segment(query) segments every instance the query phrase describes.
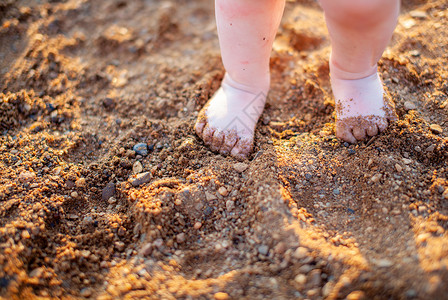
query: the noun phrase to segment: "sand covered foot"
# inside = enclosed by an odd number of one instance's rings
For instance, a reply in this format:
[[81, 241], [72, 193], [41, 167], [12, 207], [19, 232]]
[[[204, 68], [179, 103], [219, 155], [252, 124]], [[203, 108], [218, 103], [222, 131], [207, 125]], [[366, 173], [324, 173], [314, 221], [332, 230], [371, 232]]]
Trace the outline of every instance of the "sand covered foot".
[[374, 136], [385, 130], [391, 122], [398, 120], [395, 110], [394, 105], [389, 95], [384, 92], [382, 82], [377, 73], [372, 75], [361, 79], [351, 80], [338, 79], [332, 78], [331, 81], [336, 104], [336, 136], [345, 141], [351, 143], [355, 143], [368, 137]]
[[238, 159], [246, 159], [252, 151], [254, 136], [254, 131], [259, 118], [264, 108], [269, 84], [261, 88], [248, 88], [233, 81], [230, 77], [226, 75], [220, 88], [199, 113], [195, 128], [197, 135], [213, 150], [225, 155], [230, 155]]

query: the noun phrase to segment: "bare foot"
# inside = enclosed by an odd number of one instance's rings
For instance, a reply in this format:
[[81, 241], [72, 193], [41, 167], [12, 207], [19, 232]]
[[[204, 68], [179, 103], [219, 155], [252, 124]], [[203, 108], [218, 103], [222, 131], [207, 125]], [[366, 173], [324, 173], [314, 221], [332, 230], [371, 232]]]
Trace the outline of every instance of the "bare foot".
[[269, 81], [264, 88], [256, 89], [250, 89], [235, 82], [226, 74], [220, 88], [202, 109], [199, 113], [195, 128], [197, 135], [203, 139], [204, 143], [213, 150], [225, 155], [230, 155], [238, 159], [246, 159], [251, 152], [253, 147], [254, 131], [259, 118], [264, 108], [267, 93], [269, 86]]
[[358, 80], [331, 79], [333, 93], [335, 97], [336, 107], [336, 136], [341, 139], [347, 142], [352, 143], [362, 140], [369, 136], [374, 136], [385, 130], [388, 126], [390, 122], [396, 121], [398, 118], [396, 114], [394, 105], [388, 94], [384, 93], [382, 82], [377, 73], [372, 75]]

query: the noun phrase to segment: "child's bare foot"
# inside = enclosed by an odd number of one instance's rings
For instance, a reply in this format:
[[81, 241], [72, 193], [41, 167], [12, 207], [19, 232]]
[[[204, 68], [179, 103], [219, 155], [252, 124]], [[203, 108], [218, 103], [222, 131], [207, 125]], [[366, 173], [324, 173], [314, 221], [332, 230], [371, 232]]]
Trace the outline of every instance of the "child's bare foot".
[[394, 105], [388, 94], [384, 95], [383, 85], [377, 73], [361, 79], [352, 80], [338, 79], [332, 78], [331, 81], [336, 107], [336, 136], [349, 143], [354, 143], [367, 137], [376, 135], [386, 129], [389, 123], [397, 120]]
[[235, 82], [226, 74], [220, 88], [199, 113], [197, 121], [195, 125], [195, 131], [212, 150], [217, 151], [224, 155], [230, 155], [238, 159], [246, 159], [251, 152], [253, 147], [254, 131], [259, 118], [264, 108], [266, 97], [269, 87], [269, 80], [267, 80], [263, 88], [252, 89], [241, 85]]

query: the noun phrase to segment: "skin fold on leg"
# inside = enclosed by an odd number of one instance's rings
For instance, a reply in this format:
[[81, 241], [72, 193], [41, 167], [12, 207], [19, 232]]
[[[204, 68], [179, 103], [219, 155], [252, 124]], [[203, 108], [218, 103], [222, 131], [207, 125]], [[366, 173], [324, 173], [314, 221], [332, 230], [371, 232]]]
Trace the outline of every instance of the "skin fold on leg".
[[269, 61], [273, 43], [284, 10], [285, 0], [215, 0], [215, 6], [216, 20], [222, 59], [226, 72], [220, 88], [199, 113], [195, 127], [195, 131], [212, 150], [217, 151], [225, 155], [229, 154], [239, 159], [246, 159], [252, 150], [255, 127], [263, 110], [270, 84]]

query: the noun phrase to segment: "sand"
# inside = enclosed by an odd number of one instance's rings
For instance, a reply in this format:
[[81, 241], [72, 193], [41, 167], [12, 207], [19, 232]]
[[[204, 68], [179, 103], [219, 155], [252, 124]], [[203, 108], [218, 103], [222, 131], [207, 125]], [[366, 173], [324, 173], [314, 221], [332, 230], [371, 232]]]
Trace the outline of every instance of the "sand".
[[445, 0], [405, 1], [395, 34], [379, 65], [380, 73], [397, 109], [399, 120], [378, 136], [351, 146], [334, 136], [334, 107], [328, 75], [329, 40], [321, 10], [314, 1], [289, 1], [272, 53], [272, 89], [255, 134], [255, 149], [249, 160], [243, 162], [211, 152], [194, 133], [193, 126], [199, 110], [218, 88], [224, 72], [220, 58], [212, 1], [116, 1], [29, 1], [7, 0], [0, 2], [0, 295], [4, 299], [120, 299], [364, 299], [448, 299], [448, 78], [448, 5]]

